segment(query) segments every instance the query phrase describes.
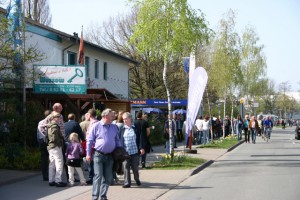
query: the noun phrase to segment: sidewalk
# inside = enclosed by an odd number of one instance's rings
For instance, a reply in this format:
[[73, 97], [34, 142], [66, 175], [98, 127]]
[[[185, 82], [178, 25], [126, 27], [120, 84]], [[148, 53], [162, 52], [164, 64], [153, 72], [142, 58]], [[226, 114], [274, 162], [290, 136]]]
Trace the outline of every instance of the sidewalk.
[[[187, 155], [204, 159], [208, 161], [197, 168], [188, 170], [158, 170], [140, 169], [139, 173], [140, 173], [141, 186], [137, 186], [133, 180], [131, 188], [122, 188], [122, 184], [111, 186], [110, 187], [107, 195], [109, 200], [118, 200], [141, 199], [146, 200], [155, 199], [167, 192], [192, 175], [200, 171], [211, 164], [219, 157], [223, 155], [230, 150], [224, 149], [203, 149], [197, 148], [197, 154], [187, 154]], [[92, 186], [75, 186], [65, 188], [59, 191], [55, 194], [44, 195], [41, 199], [61, 199], [80, 200], [91, 199]], [[40, 172], [28, 172], [0, 169], [0, 187], [5, 185], [12, 184], [22, 181], [26, 182], [25, 180], [35, 176], [35, 179], [41, 179]], [[153, 149], [155, 151], [147, 155], [147, 165], [148, 165], [158, 160], [162, 154], [164, 154], [165, 150], [164, 146], [154, 146]], [[183, 143], [179, 143], [174, 151], [183, 151], [184, 147]], [[45, 183], [38, 187], [46, 187], [47, 183]], [[123, 178], [120, 177], [120, 182], [123, 183]], [[192, 149], [196, 149], [194, 146]]]

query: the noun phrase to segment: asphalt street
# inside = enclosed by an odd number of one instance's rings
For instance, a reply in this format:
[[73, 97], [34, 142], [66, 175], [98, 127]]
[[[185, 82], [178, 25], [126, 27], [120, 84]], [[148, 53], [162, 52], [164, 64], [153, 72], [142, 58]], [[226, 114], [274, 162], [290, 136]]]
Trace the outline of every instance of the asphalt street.
[[276, 128], [273, 131], [269, 142], [264, 141], [261, 137], [257, 138], [256, 144], [248, 143], [244, 143], [233, 150], [217, 159], [212, 165], [199, 173], [187, 179], [172, 190], [159, 198], [159, 200], [173, 199], [206, 200], [271, 200], [296, 200], [300, 199], [300, 171], [300, 142], [294, 139], [294, 127], [289, 127], [284, 130]]

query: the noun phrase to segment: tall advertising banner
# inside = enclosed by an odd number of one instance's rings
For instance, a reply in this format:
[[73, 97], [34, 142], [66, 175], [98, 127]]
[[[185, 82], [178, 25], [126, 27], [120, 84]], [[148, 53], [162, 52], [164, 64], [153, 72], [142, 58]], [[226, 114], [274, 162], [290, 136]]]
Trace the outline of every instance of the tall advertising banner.
[[207, 74], [204, 68], [202, 67], [197, 67], [194, 71], [192, 75], [190, 76], [188, 94], [188, 106], [187, 110], [186, 131], [186, 143], [190, 132], [191, 131], [197, 116], [198, 110], [199, 110], [203, 95], [207, 82], [208, 78]]
[[34, 93], [53, 94], [86, 94], [86, 73], [85, 66], [34, 66]]

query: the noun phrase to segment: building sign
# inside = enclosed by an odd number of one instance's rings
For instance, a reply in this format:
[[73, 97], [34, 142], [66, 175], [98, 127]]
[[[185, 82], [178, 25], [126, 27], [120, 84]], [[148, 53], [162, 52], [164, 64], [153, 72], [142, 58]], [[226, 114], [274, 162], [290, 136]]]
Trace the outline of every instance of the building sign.
[[86, 94], [86, 71], [85, 66], [40, 66], [34, 65], [34, 93], [53, 94]]
[[[168, 105], [168, 101], [166, 100], [160, 100], [144, 99], [133, 99], [135, 100], [131, 100], [131, 104], [133, 107], [144, 106], [166, 106]], [[172, 100], [171, 102], [172, 106], [186, 106], [187, 104], [187, 100], [185, 99], [181, 100]]]

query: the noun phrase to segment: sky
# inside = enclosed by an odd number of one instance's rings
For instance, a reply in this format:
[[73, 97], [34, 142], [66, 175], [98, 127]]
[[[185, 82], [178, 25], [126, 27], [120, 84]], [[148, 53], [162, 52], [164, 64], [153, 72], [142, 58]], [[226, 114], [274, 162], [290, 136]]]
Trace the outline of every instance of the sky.
[[[230, 8], [236, 12], [236, 31], [241, 34], [247, 25], [253, 27], [259, 38], [259, 45], [264, 45], [264, 53], [267, 63], [267, 77], [275, 81], [277, 90], [279, 84], [283, 82], [288, 82], [291, 87], [291, 91], [296, 91], [300, 90], [300, 64], [300, 1], [298, 0], [212, 0], [187, 0], [192, 8], [196, 10], [200, 9], [205, 14], [205, 18], [209, 23], [211, 29], [216, 30], [219, 21], [223, 18]], [[130, 9], [126, 0], [49, 0], [50, 11], [52, 15], [52, 27], [61, 31], [71, 34], [74, 32], [80, 33], [82, 25], [84, 29], [94, 23], [99, 23], [101, 26], [103, 21], [107, 21], [111, 17], [115, 17], [120, 14], [126, 14]]]

